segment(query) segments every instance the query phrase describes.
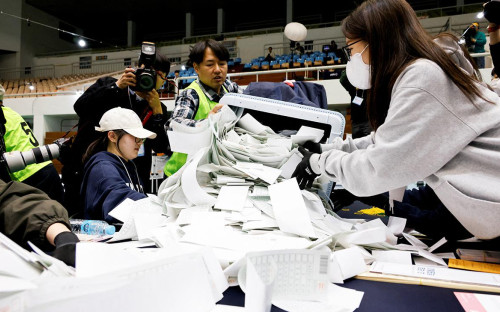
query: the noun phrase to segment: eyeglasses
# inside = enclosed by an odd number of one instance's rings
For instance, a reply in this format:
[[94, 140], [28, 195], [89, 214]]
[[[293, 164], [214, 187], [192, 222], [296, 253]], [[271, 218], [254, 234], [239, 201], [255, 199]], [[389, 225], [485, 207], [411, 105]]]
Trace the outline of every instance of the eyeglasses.
[[342, 50], [345, 55], [347, 59], [347, 61], [350, 61], [351, 57], [351, 54], [352, 48], [348, 48], [351, 46], [363, 40], [361, 39], [360, 39], [343, 47]]
[[144, 143], [146, 139], [142, 139], [140, 138], [134, 137], [135, 141], [135, 143]]

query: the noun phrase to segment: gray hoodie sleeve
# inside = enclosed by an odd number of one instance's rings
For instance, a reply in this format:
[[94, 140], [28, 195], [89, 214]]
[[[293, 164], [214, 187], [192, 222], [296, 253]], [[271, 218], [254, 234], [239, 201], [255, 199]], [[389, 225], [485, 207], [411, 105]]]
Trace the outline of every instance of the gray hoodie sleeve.
[[[311, 158], [312, 168], [341, 183], [344, 187], [357, 196], [370, 196], [401, 187], [425, 178], [440, 169], [473, 139], [478, 134], [452, 112], [449, 107], [454, 101], [461, 100], [461, 96], [453, 97], [447, 95], [461, 93], [458, 89], [437, 65], [429, 61], [422, 60], [414, 63], [406, 68], [395, 83], [387, 117], [383, 125], [379, 127], [373, 137], [373, 143], [364, 149], [359, 149], [349, 152], [334, 149]], [[473, 104], [463, 103], [468, 106]]]
[[347, 152], [352, 152], [359, 149], [366, 149], [369, 145], [373, 144], [374, 131], [371, 134], [361, 138], [353, 139], [350, 137], [343, 141], [342, 138], [338, 137], [335, 138], [332, 143], [326, 144], [320, 144], [323, 152], [335, 149]]

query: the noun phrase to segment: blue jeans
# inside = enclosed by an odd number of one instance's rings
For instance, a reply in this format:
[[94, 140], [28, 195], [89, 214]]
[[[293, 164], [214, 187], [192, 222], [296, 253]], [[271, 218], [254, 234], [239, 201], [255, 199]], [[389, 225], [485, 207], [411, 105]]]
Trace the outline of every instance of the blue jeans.
[[473, 237], [442, 203], [432, 189], [427, 185], [415, 189], [406, 190], [402, 202], [395, 202], [393, 215], [407, 219], [407, 226], [416, 230], [421, 233], [436, 239], [444, 237], [449, 241], [458, 240]]

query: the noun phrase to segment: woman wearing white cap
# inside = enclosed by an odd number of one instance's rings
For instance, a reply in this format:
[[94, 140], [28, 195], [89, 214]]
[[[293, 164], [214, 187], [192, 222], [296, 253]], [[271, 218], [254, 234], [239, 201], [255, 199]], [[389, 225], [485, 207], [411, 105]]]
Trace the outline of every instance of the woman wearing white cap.
[[157, 134], [143, 128], [141, 121], [135, 112], [129, 109], [118, 107], [106, 112], [102, 117], [96, 130], [104, 134], [89, 146], [84, 156], [85, 168], [84, 177], [81, 189], [81, 194], [84, 201], [84, 217], [88, 219], [103, 220], [110, 222], [117, 222], [114, 218], [108, 215], [110, 211], [127, 198], [137, 200], [146, 197], [136, 167], [132, 160], [136, 158], [145, 138], [155, 138]]

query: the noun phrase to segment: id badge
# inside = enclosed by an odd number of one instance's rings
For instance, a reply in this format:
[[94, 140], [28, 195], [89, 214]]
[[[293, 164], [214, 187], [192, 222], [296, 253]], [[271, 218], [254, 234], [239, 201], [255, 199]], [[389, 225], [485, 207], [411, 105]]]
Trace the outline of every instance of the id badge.
[[352, 103], [357, 105], [361, 105], [363, 101], [363, 98], [357, 96], [356, 95], [352, 101]]

